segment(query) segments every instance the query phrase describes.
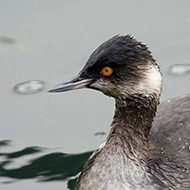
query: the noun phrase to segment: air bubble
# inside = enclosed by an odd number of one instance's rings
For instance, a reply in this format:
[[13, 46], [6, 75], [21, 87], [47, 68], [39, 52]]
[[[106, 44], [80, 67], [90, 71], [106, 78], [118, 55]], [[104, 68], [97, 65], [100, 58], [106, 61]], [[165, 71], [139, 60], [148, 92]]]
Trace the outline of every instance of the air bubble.
[[19, 84], [15, 86], [13, 90], [14, 90], [15, 93], [20, 94], [33, 94], [39, 92], [43, 90], [45, 86], [45, 83], [42, 81], [34, 80], [30, 80], [32, 81], [27, 81]]
[[190, 64], [175, 64], [177, 65], [173, 65], [169, 67], [169, 70], [170, 74], [175, 75], [185, 75], [189, 73], [190, 73]]

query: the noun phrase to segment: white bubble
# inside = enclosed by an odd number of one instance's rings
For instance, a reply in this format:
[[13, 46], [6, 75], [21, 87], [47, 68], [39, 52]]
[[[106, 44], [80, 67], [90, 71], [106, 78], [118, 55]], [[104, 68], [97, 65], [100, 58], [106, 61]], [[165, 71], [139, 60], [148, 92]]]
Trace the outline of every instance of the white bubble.
[[35, 80], [30, 80], [32, 81], [27, 81], [19, 84], [14, 87], [14, 92], [20, 94], [31, 94], [39, 92], [43, 90], [45, 85], [45, 83], [41, 81]]
[[175, 64], [177, 65], [173, 65], [169, 67], [169, 72], [173, 75], [185, 75], [189, 73], [190, 73], [190, 64]]

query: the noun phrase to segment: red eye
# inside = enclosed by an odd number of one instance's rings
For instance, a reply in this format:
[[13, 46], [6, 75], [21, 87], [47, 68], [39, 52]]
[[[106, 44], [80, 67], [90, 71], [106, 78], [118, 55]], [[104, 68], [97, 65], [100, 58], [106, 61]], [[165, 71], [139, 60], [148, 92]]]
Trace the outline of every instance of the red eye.
[[109, 76], [113, 73], [113, 69], [107, 66], [105, 67], [101, 70], [101, 74], [104, 76]]

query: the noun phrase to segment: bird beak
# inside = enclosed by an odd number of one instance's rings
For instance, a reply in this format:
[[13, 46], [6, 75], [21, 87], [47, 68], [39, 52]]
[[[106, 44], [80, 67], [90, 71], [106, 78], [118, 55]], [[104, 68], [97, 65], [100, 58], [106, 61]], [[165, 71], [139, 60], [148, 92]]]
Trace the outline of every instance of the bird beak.
[[84, 88], [89, 87], [87, 86], [91, 83], [92, 79], [85, 79], [79, 76], [76, 76], [75, 78], [70, 81], [60, 84], [49, 90], [48, 91], [48, 92], [52, 92], [54, 93], [67, 91], [72, 90]]

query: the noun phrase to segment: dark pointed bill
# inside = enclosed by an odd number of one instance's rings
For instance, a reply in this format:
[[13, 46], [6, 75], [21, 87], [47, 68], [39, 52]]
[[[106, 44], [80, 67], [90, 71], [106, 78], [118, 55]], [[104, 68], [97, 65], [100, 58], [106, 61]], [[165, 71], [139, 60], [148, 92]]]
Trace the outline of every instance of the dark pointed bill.
[[84, 88], [86, 88], [88, 84], [90, 84], [92, 80], [90, 79], [82, 79], [76, 78], [68, 82], [60, 84], [49, 90], [47, 91], [49, 92], [54, 92], [52, 93], [61, 92], [72, 90]]

